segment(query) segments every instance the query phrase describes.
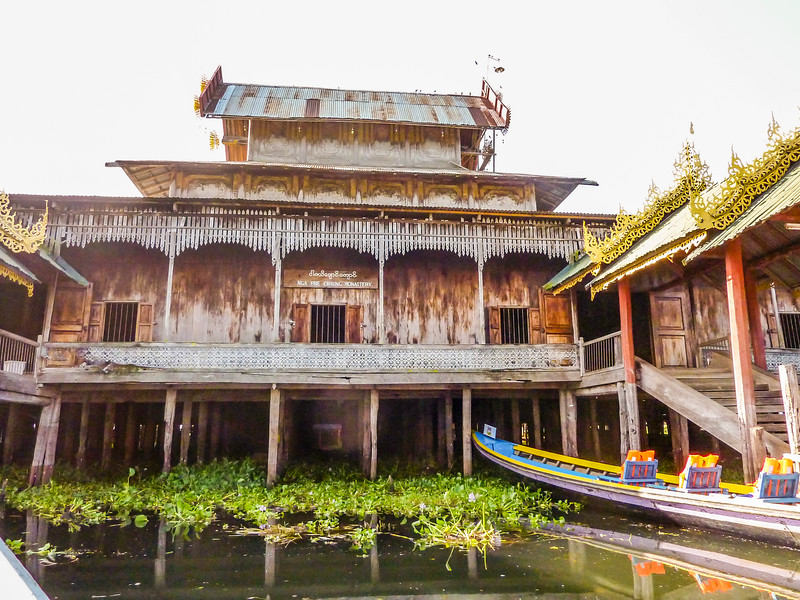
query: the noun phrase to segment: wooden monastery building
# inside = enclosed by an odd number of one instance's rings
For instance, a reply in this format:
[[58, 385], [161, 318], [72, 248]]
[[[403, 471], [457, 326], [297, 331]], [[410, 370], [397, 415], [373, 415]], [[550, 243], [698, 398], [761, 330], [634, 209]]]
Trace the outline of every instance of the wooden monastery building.
[[655, 190], [637, 215], [580, 215], [553, 212], [578, 185], [594, 185], [587, 179], [493, 172], [493, 137], [510, 126], [510, 110], [485, 81], [479, 96], [354, 91], [226, 83], [219, 68], [196, 101], [201, 117], [222, 119], [225, 162], [115, 161], [141, 192], [141, 198], [12, 195], [1, 204], [0, 291], [0, 443], [4, 463], [32, 464], [31, 483], [49, 480], [56, 460], [83, 466], [195, 463], [223, 456], [263, 457], [271, 483], [288, 464], [315, 456], [348, 458], [374, 478], [380, 461], [409, 461], [472, 473], [470, 430], [491, 422], [502, 437], [561, 452], [616, 462], [627, 449], [649, 446], [678, 463], [691, 451], [722, 447], [735, 463], [743, 454], [745, 469], [760, 455], [789, 449], [777, 365], [800, 361], [800, 262], [797, 258], [800, 191], [800, 134], [773, 138], [766, 155], [715, 186], [689, 143], [676, 164], [676, 186], [664, 193]]

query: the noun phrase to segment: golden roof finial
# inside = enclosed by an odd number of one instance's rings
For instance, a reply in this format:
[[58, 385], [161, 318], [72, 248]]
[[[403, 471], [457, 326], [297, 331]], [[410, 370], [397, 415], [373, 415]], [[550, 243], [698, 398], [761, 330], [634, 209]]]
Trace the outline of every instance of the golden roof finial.
[[5, 193], [0, 191], [0, 242], [16, 253], [20, 252], [35, 253], [45, 238], [48, 213], [48, 207], [45, 203], [45, 212], [41, 218], [27, 228], [17, 221], [15, 215], [11, 210], [9, 196]]

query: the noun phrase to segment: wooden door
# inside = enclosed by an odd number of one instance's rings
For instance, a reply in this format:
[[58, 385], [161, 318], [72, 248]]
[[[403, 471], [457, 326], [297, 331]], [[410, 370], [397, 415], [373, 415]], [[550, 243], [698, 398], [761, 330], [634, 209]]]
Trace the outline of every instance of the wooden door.
[[291, 329], [291, 342], [297, 342], [308, 343], [310, 340], [310, 326], [311, 322], [310, 315], [310, 304], [293, 304], [292, 311], [292, 320], [295, 322]]
[[363, 339], [363, 329], [364, 307], [361, 305], [347, 305], [345, 316], [345, 343], [362, 343]]
[[[88, 337], [88, 326], [91, 306], [92, 288], [91, 284], [85, 287], [71, 281], [66, 281], [59, 278], [56, 285], [49, 337], [49, 342], [67, 342], [71, 343], [87, 341]], [[47, 366], [73, 366], [75, 362], [75, 351], [67, 349], [49, 349]]]
[[557, 343], [574, 343], [571, 301], [569, 295], [557, 295], [542, 293], [540, 304], [542, 327], [544, 337], [543, 342], [548, 344]]
[[693, 365], [690, 349], [690, 318], [688, 294], [686, 290], [681, 288], [676, 288], [663, 292], [655, 292], [650, 294], [650, 306], [655, 367], [689, 367]]

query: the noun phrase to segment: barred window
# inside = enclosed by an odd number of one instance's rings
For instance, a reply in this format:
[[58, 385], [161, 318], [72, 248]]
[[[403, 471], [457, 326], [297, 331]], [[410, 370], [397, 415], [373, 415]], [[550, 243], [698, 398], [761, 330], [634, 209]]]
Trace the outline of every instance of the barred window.
[[103, 332], [102, 341], [109, 342], [131, 342], [136, 341], [137, 326], [139, 306], [139, 302], [107, 302], [105, 306], [105, 317], [103, 325]]
[[780, 313], [781, 327], [783, 332], [785, 347], [796, 349], [800, 348], [800, 312], [794, 312], [790, 313]]
[[345, 343], [345, 305], [315, 305], [311, 304], [311, 320], [310, 341], [313, 343]]
[[506, 344], [529, 344], [529, 331], [528, 308], [500, 308], [500, 325], [501, 343]]

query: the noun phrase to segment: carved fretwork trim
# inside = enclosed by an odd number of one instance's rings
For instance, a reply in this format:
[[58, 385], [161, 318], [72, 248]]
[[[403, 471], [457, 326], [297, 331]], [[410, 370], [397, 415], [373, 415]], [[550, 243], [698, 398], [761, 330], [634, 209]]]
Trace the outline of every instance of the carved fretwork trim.
[[674, 164], [675, 186], [668, 191], [662, 194], [653, 183], [648, 191], [648, 199], [642, 209], [634, 215], [627, 214], [622, 208], [609, 234], [603, 240], [598, 240], [586, 228], [584, 232], [585, 250], [593, 262], [609, 264], [630, 248], [634, 242], [653, 229], [662, 221], [664, 217], [697, 196], [710, 185], [711, 180], [707, 165], [702, 161], [691, 143], [686, 142], [681, 153]]
[[28, 293], [28, 297], [32, 297], [34, 289], [34, 283], [27, 278], [19, 274], [3, 265], [0, 265], [0, 276], [7, 278], [27, 288]]
[[723, 230], [745, 212], [755, 198], [764, 193], [779, 181], [794, 163], [800, 160], [800, 127], [785, 136], [780, 134], [778, 125], [774, 119], [768, 129], [768, 146], [763, 155], [746, 166], [733, 151], [728, 171], [729, 176], [721, 185], [720, 193], [705, 198], [700, 196], [693, 198], [690, 208], [693, 216], [699, 228]]

